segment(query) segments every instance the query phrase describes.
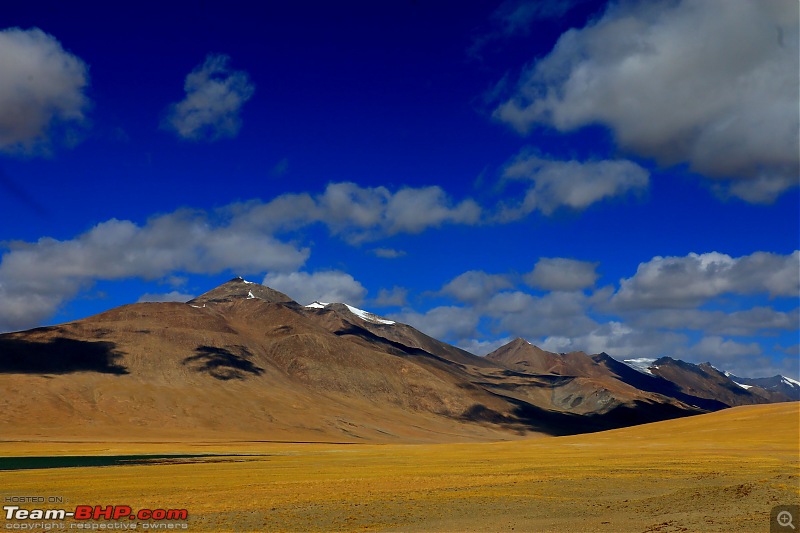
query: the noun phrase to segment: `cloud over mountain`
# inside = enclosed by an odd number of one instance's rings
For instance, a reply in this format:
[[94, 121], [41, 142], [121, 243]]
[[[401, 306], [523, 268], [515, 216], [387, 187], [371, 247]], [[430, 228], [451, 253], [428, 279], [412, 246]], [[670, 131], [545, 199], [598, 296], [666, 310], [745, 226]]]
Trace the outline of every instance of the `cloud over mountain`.
[[695, 306], [711, 298], [727, 294], [749, 294], [766, 293], [773, 297], [780, 296], [797, 296], [800, 292], [800, 252], [796, 251], [788, 256], [764, 252], [756, 252], [748, 256], [734, 258], [728, 255], [714, 252], [699, 254], [692, 253], [684, 257], [656, 257], [645, 263], [641, 263], [633, 277], [621, 280], [619, 292], [613, 297], [613, 303], [620, 308], [675, 308]]
[[367, 292], [363, 285], [348, 274], [341, 271], [332, 270], [310, 273], [306, 272], [272, 273], [265, 275], [262, 284], [284, 293], [296, 301], [304, 305], [316, 301], [328, 303], [347, 303], [360, 306]]

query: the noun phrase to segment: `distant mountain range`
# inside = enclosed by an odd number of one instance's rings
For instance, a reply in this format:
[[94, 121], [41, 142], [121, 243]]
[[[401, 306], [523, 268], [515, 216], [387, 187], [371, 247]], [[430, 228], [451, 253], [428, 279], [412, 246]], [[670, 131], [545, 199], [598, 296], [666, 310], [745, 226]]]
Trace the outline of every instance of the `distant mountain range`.
[[606, 354], [550, 353], [519, 338], [482, 358], [426, 335], [416, 329], [342, 303], [315, 302], [305, 307], [269, 287], [236, 278], [186, 303], [140, 303], [120, 307], [85, 319], [50, 327], [0, 335], [0, 430], [6, 438], [110, 438], [148, 440], [171, 439], [204, 440], [227, 439], [293, 441], [375, 441], [436, 442], [517, 438], [529, 434], [563, 435], [601, 430], [685, 416], [739, 405], [797, 400], [800, 396], [800, 383], [784, 377], [747, 379], [721, 372], [708, 364], [696, 365], [669, 358], [619, 361]]

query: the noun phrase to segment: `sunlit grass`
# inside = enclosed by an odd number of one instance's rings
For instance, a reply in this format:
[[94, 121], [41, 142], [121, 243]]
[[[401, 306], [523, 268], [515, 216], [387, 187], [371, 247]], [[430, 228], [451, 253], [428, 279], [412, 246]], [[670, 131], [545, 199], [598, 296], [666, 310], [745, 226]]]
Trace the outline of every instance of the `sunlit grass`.
[[0, 472], [4, 494], [64, 495], [69, 505], [129, 505], [134, 508], [188, 508], [190, 531], [372, 531], [376, 530], [507, 531], [766, 531], [771, 506], [800, 501], [800, 410], [797, 403], [738, 408], [708, 415], [589, 435], [498, 443], [419, 445], [353, 445], [222, 443], [1, 443], [2, 455], [185, 453], [253, 454], [224, 458], [224, 462], [81, 468]]

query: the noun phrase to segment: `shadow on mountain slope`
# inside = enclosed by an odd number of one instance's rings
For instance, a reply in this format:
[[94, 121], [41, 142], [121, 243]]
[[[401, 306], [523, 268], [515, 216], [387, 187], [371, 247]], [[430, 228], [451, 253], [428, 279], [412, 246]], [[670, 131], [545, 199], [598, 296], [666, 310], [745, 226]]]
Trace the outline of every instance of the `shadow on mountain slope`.
[[252, 353], [246, 348], [242, 346], [236, 346], [232, 347], [241, 353], [238, 355], [225, 348], [202, 345], [196, 348], [197, 355], [188, 357], [183, 360], [183, 365], [188, 365], [194, 370], [207, 373], [218, 380], [245, 379], [247, 374], [260, 375], [264, 372], [263, 368], [257, 366], [247, 358], [252, 357]]
[[698, 413], [667, 404], [654, 404], [637, 401], [632, 405], [620, 405], [606, 412], [581, 415], [572, 413], [547, 410], [519, 399], [493, 392], [493, 394], [513, 405], [513, 416], [497, 412], [479, 404], [474, 405], [461, 416], [464, 421], [496, 424], [508, 430], [539, 432], [554, 436], [562, 436], [602, 431], [694, 415]]
[[627, 365], [616, 360], [605, 354], [599, 354], [596, 358], [604, 360], [607, 367], [622, 381], [643, 391], [660, 394], [671, 397], [690, 405], [709, 411], [715, 411], [731, 407], [727, 404], [718, 400], [700, 397], [683, 392], [678, 385], [661, 377], [648, 375], [633, 369]]
[[116, 350], [116, 344], [108, 341], [96, 342], [84, 341], [61, 337], [56, 337], [46, 342], [41, 342], [10, 338], [0, 338], [0, 373], [45, 374], [63, 374], [77, 372], [94, 372], [119, 375], [128, 373], [127, 369], [116, 362], [123, 354]]

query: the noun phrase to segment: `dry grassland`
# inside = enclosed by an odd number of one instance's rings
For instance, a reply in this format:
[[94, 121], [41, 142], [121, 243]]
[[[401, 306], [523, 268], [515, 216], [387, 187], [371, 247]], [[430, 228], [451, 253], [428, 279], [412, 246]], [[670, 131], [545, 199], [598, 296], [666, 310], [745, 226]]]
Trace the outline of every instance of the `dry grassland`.
[[5, 494], [62, 495], [71, 506], [124, 504], [136, 508], [188, 508], [190, 531], [606, 531], [610, 532], [737, 531], [769, 531], [769, 509], [775, 505], [800, 502], [800, 403], [739, 407], [712, 414], [587, 435], [482, 444], [391, 445], [343, 445], [251, 443], [110, 443], [0, 442], [0, 455], [90, 455], [188, 453], [241, 454], [178, 464], [49, 469], [0, 472], [0, 491]]

